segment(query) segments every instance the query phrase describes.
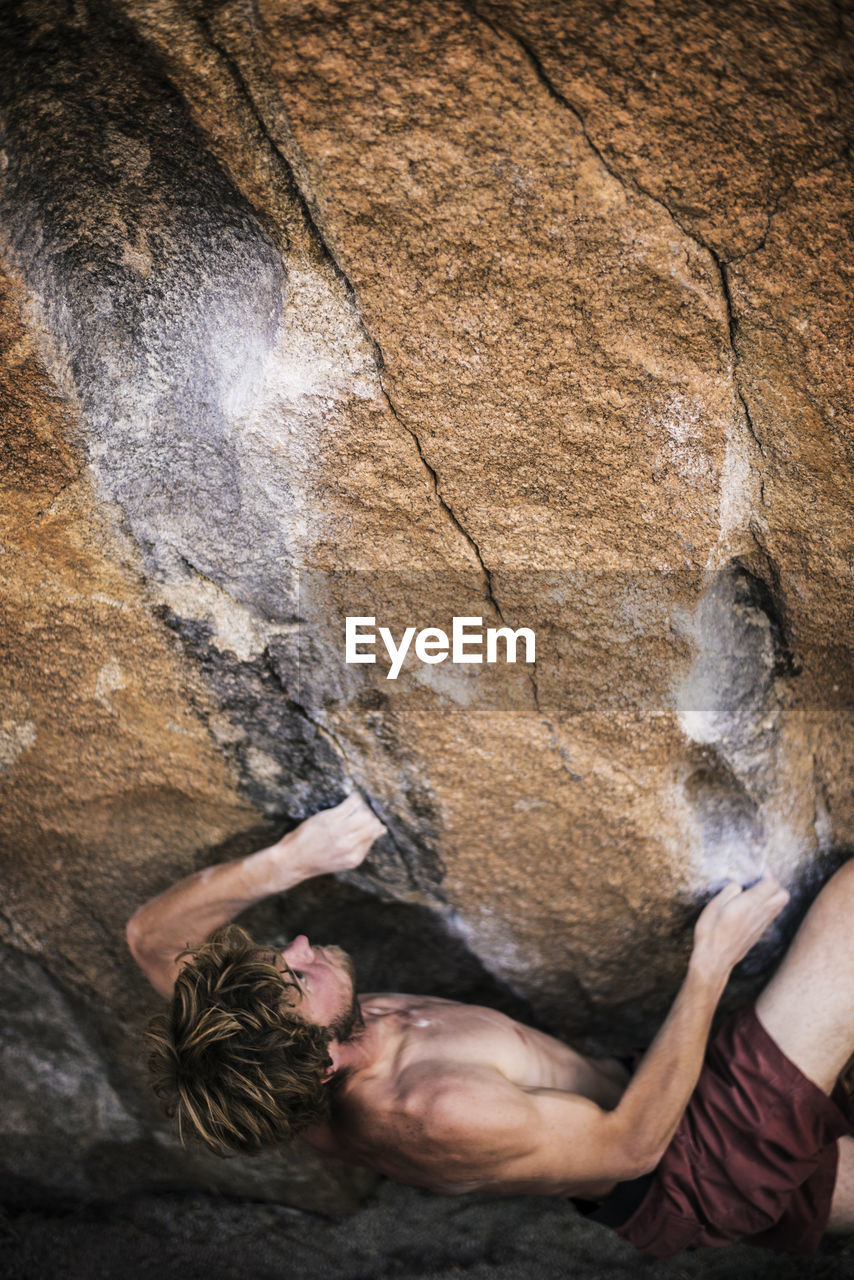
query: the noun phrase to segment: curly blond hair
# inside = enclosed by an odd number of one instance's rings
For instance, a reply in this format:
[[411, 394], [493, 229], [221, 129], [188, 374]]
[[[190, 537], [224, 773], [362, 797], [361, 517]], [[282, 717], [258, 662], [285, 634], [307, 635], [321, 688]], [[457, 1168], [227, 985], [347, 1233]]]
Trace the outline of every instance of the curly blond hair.
[[291, 1139], [329, 1114], [330, 1082], [324, 1078], [332, 1064], [328, 1049], [330, 1031], [305, 1020], [294, 1007], [298, 989], [241, 927], [231, 924], [218, 929], [203, 946], [185, 953], [189, 958], [178, 974], [170, 1010], [151, 1019], [146, 1034], [153, 1049], [149, 1061], [154, 1087], [168, 1116], [176, 1118], [182, 1143], [188, 1135], [198, 1138], [218, 1155], [254, 1154]]

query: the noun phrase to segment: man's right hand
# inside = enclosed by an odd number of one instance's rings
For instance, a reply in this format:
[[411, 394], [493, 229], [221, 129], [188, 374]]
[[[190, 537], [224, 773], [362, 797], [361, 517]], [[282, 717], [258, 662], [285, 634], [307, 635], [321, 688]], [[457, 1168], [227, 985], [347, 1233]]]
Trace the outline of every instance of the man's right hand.
[[337, 806], [317, 813], [305, 820], [273, 848], [281, 848], [290, 865], [298, 867], [305, 878], [351, 870], [357, 867], [363, 862], [375, 840], [386, 832], [386, 828], [357, 792], [353, 792]]
[[185, 877], [140, 907], [128, 923], [126, 933], [131, 953], [156, 990], [168, 999], [182, 963], [182, 953], [202, 944], [214, 930], [263, 898], [286, 891], [314, 876], [352, 869], [362, 863], [374, 841], [386, 830], [358, 794], [354, 793], [334, 808], [315, 814], [274, 844], [250, 855], [213, 866]]
[[788, 902], [789, 894], [773, 876], [767, 876], [747, 890], [735, 882], [728, 883], [704, 908], [696, 924], [690, 967], [709, 979], [725, 983], [734, 967], [749, 951]]

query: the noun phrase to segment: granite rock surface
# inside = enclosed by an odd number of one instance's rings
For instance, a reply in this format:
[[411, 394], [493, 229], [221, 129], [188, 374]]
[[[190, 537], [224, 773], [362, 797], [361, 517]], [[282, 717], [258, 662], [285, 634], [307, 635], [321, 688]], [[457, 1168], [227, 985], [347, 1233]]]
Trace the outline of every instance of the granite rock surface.
[[[717, 883], [773, 869], [793, 890], [792, 912], [748, 967], [745, 989], [772, 963], [807, 896], [852, 847], [851, 310], [850, 22], [843, 5], [781, 0], [773, 17], [754, 3], [464, 0], [351, 4], [338, 1], [27, 0], [2, 16], [1, 293], [3, 704], [0, 719], [4, 900], [0, 924], [16, 986], [44, 1017], [10, 1004], [15, 1047], [2, 1076], [19, 1101], [5, 1177], [18, 1199], [204, 1186], [325, 1211], [352, 1207], [369, 1187], [364, 1177], [294, 1154], [274, 1167], [182, 1155], [143, 1098], [135, 1028], [151, 1002], [122, 945], [122, 923], [140, 901], [187, 871], [254, 846], [357, 785], [390, 828], [361, 873], [259, 913], [259, 928], [287, 935], [305, 913], [346, 933], [370, 985], [410, 986], [498, 1004], [586, 1044], [624, 1050], [651, 1034], [680, 981], [692, 912]], [[536, 663], [426, 664], [410, 654], [392, 681], [381, 649], [373, 666], [344, 663], [344, 616], [373, 617], [396, 635], [465, 618], [537, 633]]]

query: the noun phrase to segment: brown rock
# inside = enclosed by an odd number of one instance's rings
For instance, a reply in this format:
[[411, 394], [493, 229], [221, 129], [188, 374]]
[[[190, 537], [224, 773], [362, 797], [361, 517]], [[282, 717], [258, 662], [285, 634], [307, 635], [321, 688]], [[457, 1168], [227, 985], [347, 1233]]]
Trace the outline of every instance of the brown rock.
[[549, 0], [476, 0], [473, 8], [488, 24], [517, 40], [531, 54], [545, 83], [584, 124], [586, 135], [619, 177], [661, 201], [685, 228], [727, 261], [753, 249], [762, 241], [774, 209], [794, 181], [816, 171], [844, 152], [851, 125], [850, 75], [851, 45], [844, 12], [830, 0], [785, 0], [770, 13], [747, 0], [721, 6], [705, 2], [635, 0], [615, 6], [603, 0], [572, 6]]
[[[0, 791], [4, 846], [2, 939], [14, 949], [4, 958], [4, 1054], [0, 1067], [6, 1106], [2, 1182], [15, 1202], [21, 1178], [60, 1198], [114, 1196], [139, 1186], [217, 1185], [255, 1196], [284, 1197], [313, 1209], [341, 1210], [352, 1204], [359, 1176], [339, 1175], [306, 1153], [230, 1166], [195, 1151], [185, 1154], [146, 1098], [141, 1021], [158, 1003], [129, 959], [123, 929], [132, 906], [199, 865], [207, 850], [243, 833], [244, 845], [260, 842], [264, 828], [236, 792], [234, 778], [205, 725], [213, 710], [199, 680], [183, 661], [173, 637], [154, 619], [131, 549], [98, 506], [86, 473], [67, 439], [75, 425], [41, 367], [18, 311], [21, 290], [2, 279], [0, 399], [15, 409], [4, 421], [6, 471], [0, 533], [3, 596]], [[149, 1135], [153, 1124], [162, 1131], [156, 1144]], [[27, 951], [39, 964], [14, 955]]]
[[[9, 787], [4, 826], [23, 854], [9, 864], [9, 935], [65, 984], [128, 1012], [120, 924], [143, 896], [274, 818], [300, 816], [358, 783], [391, 828], [357, 885], [405, 903], [425, 905], [561, 1031], [629, 1046], [651, 1030], [680, 978], [691, 907], [728, 874], [747, 880], [767, 865], [802, 892], [851, 847], [850, 460], [843, 427], [852, 391], [841, 370], [850, 344], [850, 174], [845, 154], [844, 29], [830, 4], [781, 5], [774, 25], [756, 5], [449, 3], [240, 3], [195, 10], [161, 0], [92, 19], [47, 5], [12, 31], [6, 81], [8, 258], [26, 293], [27, 327], [9, 310], [6, 547], [8, 695], [0, 751]], [[455, 615], [537, 631], [536, 666], [403, 665], [400, 676], [343, 662], [343, 618], [350, 613], [391, 628], [450, 627]], [[330, 1174], [315, 1195], [326, 1204], [353, 1187]], [[780, 936], [754, 962], [769, 964]]]

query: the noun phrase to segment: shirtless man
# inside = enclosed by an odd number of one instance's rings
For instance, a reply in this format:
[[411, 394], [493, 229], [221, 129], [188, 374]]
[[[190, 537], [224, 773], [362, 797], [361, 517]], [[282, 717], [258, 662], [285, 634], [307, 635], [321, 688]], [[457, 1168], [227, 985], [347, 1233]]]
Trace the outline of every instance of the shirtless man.
[[313, 946], [301, 935], [280, 951], [264, 950], [227, 921], [257, 901], [315, 876], [356, 868], [384, 827], [355, 793], [333, 809], [316, 814], [266, 850], [191, 875], [141, 907], [126, 927], [131, 952], [157, 991], [173, 1003], [153, 1031], [159, 1088], [183, 1130], [194, 1130], [216, 1150], [253, 1152], [301, 1133], [318, 1151], [442, 1193], [550, 1194], [604, 1203], [601, 1219], [653, 1256], [670, 1256], [685, 1247], [742, 1240], [798, 1253], [813, 1252], [823, 1231], [854, 1231], [854, 1143], [846, 1117], [829, 1096], [854, 1047], [854, 951], [850, 945], [854, 860], [837, 873], [817, 898], [785, 959], [754, 1008], [732, 1018], [705, 1053], [713, 1015], [731, 972], [785, 905], [788, 894], [770, 876], [747, 890], [731, 882], [700, 913], [685, 981], [658, 1035], [632, 1075], [615, 1059], [592, 1059], [493, 1010], [435, 998], [384, 993], [355, 996], [350, 958], [336, 947]]

